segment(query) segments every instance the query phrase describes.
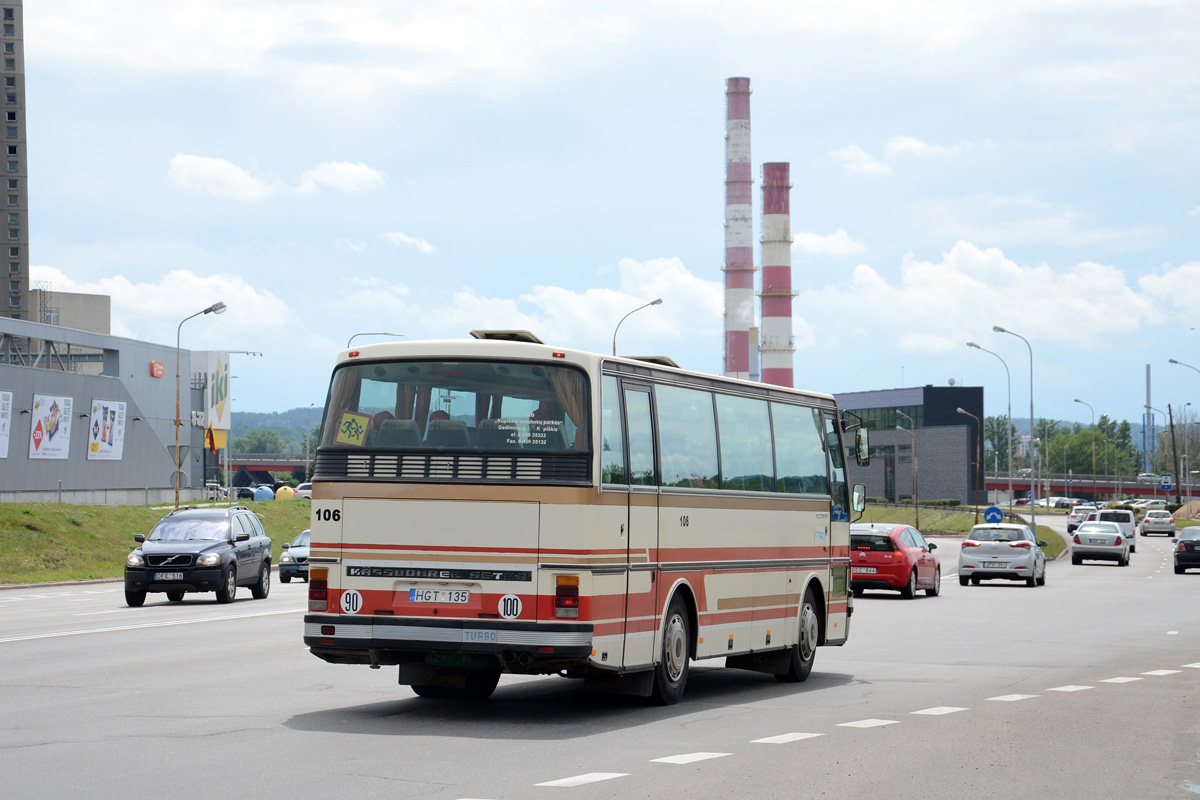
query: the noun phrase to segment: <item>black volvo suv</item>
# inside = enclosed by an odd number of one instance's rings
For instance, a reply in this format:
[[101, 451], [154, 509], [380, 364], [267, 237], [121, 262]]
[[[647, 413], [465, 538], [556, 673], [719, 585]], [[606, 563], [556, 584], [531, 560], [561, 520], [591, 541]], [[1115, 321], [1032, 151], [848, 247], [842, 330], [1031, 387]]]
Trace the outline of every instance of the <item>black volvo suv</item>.
[[179, 603], [187, 592], [215, 592], [219, 603], [230, 603], [234, 598], [237, 586], [250, 586], [255, 599], [267, 598], [270, 587], [272, 544], [255, 512], [243, 506], [226, 508], [180, 508], [170, 513], [157, 524], [148, 537], [138, 533], [134, 538], [141, 545], [127, 556], [125, 575], [125, 595], [128, 606], [142, 606], [148, 592], [165, 592], [170, 601]]

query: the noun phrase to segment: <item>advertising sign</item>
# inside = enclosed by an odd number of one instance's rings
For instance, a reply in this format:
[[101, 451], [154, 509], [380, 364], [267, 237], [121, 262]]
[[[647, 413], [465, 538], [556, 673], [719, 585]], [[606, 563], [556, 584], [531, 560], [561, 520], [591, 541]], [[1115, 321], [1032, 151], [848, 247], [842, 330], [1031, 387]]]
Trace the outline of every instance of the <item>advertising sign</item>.
[[201, 427], [210, 427], [216, 430], [229, 430], [231, 426], [230, 365], [228, 353], [210, 351], [208, 355], [208, 363], [206, 387], [206, 400], [207, 424]]
[[13, 396], [12, 392], [8, 392], [0, 391], [0, 458], [8, 458], [8, 453], [12, 411], [12, 400]]
[[73, 409], [73, 401], [71, 397], [40, 395], [34, 394], [29, 450], [29, 459], [68, 459], [69, 443]]
[[126, 404], [123, 402], [93, 399], [91, 410], [91, 423], [88, 435], [88, 460], [121, 460], [123, 452], [123, 442], [126, 418]]

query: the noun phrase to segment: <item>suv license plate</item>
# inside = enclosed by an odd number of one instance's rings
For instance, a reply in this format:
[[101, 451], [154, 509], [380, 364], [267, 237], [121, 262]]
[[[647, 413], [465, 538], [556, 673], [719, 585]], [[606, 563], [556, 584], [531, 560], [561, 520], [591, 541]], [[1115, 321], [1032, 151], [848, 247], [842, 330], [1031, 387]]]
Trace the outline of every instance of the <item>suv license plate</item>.
[[876, 567], [861, 567], [853, 566], [852, 569], [852, 573], [865, 574], [876, 574]]
[[417, 603], [450, 603], [465, 604], [469, 602], [470, 591], [466, 590], [442, 590], [420, 589], [410, 589], [409, 601]]
[[164, 581], [183, 580], [183, 572], [156, 572], [154, 575], [154, 580], [159, 581]]

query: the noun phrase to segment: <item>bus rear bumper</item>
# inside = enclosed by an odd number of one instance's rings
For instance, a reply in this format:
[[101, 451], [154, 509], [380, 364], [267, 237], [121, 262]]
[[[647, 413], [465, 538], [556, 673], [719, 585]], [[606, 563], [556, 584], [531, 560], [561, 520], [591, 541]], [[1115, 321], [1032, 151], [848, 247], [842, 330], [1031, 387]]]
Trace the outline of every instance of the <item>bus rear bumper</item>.
[[498, 620], [437, 620], [325, 614], [307, 614], [304, 618], [304, 643], [316, 657], [335, 663], [355, 663], [381, 665], [409, 663], [418, 655], [449, 656], [454, 654], [487, 656], [494, 655], [506, 664], [532, 665], [536, 662], [556, 662], [586, 660], [592, 653], [592, 625], [585, 623], [539, 623]]

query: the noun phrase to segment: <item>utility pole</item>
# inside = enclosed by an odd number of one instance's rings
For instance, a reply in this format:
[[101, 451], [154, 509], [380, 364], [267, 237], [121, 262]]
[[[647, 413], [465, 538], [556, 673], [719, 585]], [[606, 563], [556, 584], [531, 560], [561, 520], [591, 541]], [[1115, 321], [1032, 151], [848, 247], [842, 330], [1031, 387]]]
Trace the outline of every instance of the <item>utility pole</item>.
[[1179, 480], [1179, 463], [1172, 408], [1168, 403], [1168, 412], [1171, 437], [1172, 451], [1172, 460], [1176, 493], [1176, 502], [1182, 504], [1182, 498]]

